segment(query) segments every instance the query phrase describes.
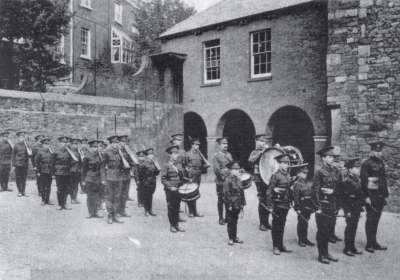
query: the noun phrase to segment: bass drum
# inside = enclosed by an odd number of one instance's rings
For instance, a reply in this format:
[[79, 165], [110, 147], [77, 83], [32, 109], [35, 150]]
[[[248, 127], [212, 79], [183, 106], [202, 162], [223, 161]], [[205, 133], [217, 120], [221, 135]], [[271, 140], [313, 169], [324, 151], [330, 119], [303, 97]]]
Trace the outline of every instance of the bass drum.
[[295, 147], [291, 146], [285, 146], [283, 147], [275, 147], [267, 148], [264, 152], [260, 159], [259, 168], [260, 166], [260, 174], [263, 181], [268, 185], [269, 185], [271, 177], [279, 168], [279, 164], [275, 159], [275, 157], [284, 153], [288, 155], [290, 159], [290, 167], [295, 167], [302, 164], [304, 162], [303, 157], [299, 149]]

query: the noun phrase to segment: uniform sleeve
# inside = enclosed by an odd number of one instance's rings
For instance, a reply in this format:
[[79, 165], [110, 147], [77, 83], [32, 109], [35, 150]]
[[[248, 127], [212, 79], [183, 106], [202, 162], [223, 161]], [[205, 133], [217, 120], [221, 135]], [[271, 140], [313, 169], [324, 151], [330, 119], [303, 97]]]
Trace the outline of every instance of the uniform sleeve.
[[363, 192], [365, 198], [368, 197], [369, 197], [368, 188], [367, 189], [368, 180], [369, 166], [367, 161], [365, 162], [363, 162], [363, 164], [361, 166], [360, 172], [361, 188]]
[[41, 166], [41, 153], [39, 152], [33, 157], [32, 158], [32, 165], [38, 170], [40, 170]]
[[315, 205], [320, 205], [319, 198], [319, 191], [322, 186], [322, 175], [320, 171], [318, 171], [320, 170], [316, 171], [313, 182], [312, 191], [312, 200], [313, 200]]
[[100, 172], [101, 182], [105, 182], [106, 180], [106, 170], [104, 161], [102, 159], [100, 166]]
[[229, 208], [229, 204], [230, 200], [229, 202], [230, 193], [232, 182], [230, 179], [228, 179], [224, 181], [223, 186], [223, 200], [228, 206]]
[[262, 151], [257, 150], [253, 150], [255, 151], [252, 151], [250, 155], [248, 160], [251, 164], [255, 164], [257, 160], [259, 160], [262, 154]]
[[273, 188], [275, 188], [277, 184], [278, 183], [276, 174], [273, 174], [271, 177], [270, 181], [270, 185], [267, 189], [266, 194], [266, 201], [267, 207], [272, 208], [273, 204], [272, 195], [273, 197]]
[[169, 182], [169, 175], [168, 177], [169, 166], [167, 165], [162, 169], [161, 176], [161, 181], [164, 186], [168, 189], [172, 186], [171, 185]]
[[89, 161], [87, 157], [86, 156], [83, 160], [82, 164], [82, 168], [81, 179], [83, 182], [85, 181], [88, 169], [88, 167]]
[[300, 208], [300, 184], [297, 182], [295, 182], [293, 188], [293, 197], [294, 205], [294, 209], [297, 210]]

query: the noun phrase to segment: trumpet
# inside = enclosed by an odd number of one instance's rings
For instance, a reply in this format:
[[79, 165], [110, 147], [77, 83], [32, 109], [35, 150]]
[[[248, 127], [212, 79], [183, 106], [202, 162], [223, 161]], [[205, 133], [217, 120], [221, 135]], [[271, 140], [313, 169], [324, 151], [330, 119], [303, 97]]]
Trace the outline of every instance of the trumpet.
[[79, 160], [72, 150], [70, 150], [70, 148], [66, 146], [66, 149], [69, 154], [73, 160], [73, 161], [78, 162]]
[[24, 140], [24, 144], [26, 148], [27, 153], [29, 157], [33, 155], [31, 154], [33, 154], [31, 149], [28, 145], [26, 141], [27, 140]]
[[127, 144], [123, 144], [122, 146], [125, 150], [128, 155], [133, 163], [134, 163], [136, 166], [139, 162], [137, 158], [133, 152]]
[[211, 166], [209, 162], [201, 152], [202, 151], [198, 150], [199, 154], [206, 165], [208, 167], [210, 167]]
[[78, 152], [82, 160], [83, 160], [85, 156], [83, 150], [79, 148], [78, 147]]
[[48, 149], [51, 154], [55, 153], [54, 152], [53, 150], [49, 145]]
[[118, 149], [118, 152], [121, 158], [123, 165], [124, 169], [130, 169], [131, 166], [130, 165], [126, 158], [124, 156], [121, 150], [122, 149]]
[[161, 171], [161, 168], [157, 161], [156, 161], [153, 159], [151, 159], [151, 160], [155, 166], [157, 170], [157, 171]]

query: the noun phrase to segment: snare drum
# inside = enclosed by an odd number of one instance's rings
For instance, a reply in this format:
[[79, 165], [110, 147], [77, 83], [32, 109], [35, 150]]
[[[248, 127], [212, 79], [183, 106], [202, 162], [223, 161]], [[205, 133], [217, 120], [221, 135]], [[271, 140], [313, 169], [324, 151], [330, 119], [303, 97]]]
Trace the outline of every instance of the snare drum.
[[241, 185], [241, 189], [249, 189], [247, 188], [251, 187], [252, 183], [252, 176], [248, 173], [244, 172], [246, 173], [242, 173], [240, 176]]
[[199, 184], [195, 183], [187, 183], [178, 188], [178, 193], [180, 194], [181, 200], [186, 202], [196, 200], [201, 197], [200, 196], [199, 188]]

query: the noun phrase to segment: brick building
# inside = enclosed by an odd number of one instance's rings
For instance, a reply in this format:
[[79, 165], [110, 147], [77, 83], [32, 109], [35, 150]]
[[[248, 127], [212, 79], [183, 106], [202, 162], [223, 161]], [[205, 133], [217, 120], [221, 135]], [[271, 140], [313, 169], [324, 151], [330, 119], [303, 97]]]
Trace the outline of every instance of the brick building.
[[[205, 151], [210, 156], [214, 155], [215, 138], [222, 135], [231, 138], [231, 149], [236, 157], [246, 166], [248, 155], [254, 147], [254, 135], [260, 133], [267, 133], [270, 137], [270, 142], [282, 145], [293, 145], [300, 148], [306, 160], [312, 164], [315, 162], [315, 151], [326, 144], [329, 134], [329, 118], [326, 112], [326, 65], [327, 23], [326, 4], [317, 1], [301, 0], [280, 1], [246, 0], [223, 1], [208, 9], [176, 25], [160, 36], [163, 42], [161, 57], [171, 57], [175, 53], [175, 64], [172, 58], [168, 60], [176, 81], [182, 74], [185, 135], [201, 137]], [[163, 64], [159, 62], [158, 67], [162, 68]], [[177, 57], [180, 53], [184, 60]]]
[[135, 44], [135, 39], [137, 32], [134, 13], [136, 5], [134, 0], [69, 0], [70, 13], [74, 15], [71, 20], [70, 29], [69, 33], [62, 38], [59, 50], [64, 56], [64, 61], [71, 66], [72, 70], [71, 74], [67, 81], [77, 85], [84, 79], [85, 75], [89, 75], [92, 83], [93, 81], [94, 72], [92, 63], [95, 59], [105, 61], [111, 62], [116, 74], [121, 74], [124, 65], [132, 65], [134, 60]]

